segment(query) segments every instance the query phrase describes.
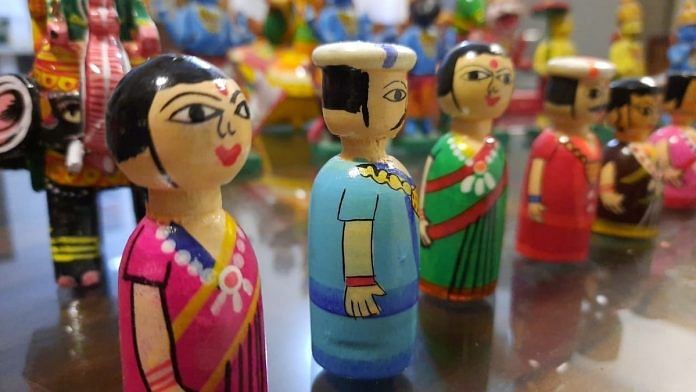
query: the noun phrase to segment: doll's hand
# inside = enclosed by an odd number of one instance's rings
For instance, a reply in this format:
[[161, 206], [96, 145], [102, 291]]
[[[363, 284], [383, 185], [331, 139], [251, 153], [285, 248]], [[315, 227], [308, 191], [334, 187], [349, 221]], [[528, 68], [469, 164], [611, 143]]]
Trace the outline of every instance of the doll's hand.
[[671, 185], [675, 187], [680, 187], [683, 185], [682, 178], [682, 171], [670, 166], [665, 169], [663, 175], [663, 180]]
[[604, 207], [616, 214], [621, 214], [625, 211], [622, 205], [624, 198], [624, 196], [614, 191], [609, 191], [605, 192], [600, 192], [600, 198], [602, 203]]
[[428, 247], [430, 246], [432, 242], [427, 233], [427, 229], [429, 225], [429, 222], [424, 218], [422, 218], [419, 223], [419, 227], [420, 239], [421, 243], [424, 247]]
[[386, 293], [379, 285], [375, 284], [370, 286], [346, 287], [344, 302], [346, 313], [352, 317], [367, 317], [379, 315], [381, 311], [380, 307], [376, 303], [373, 296], [382, 296]]
[[534, 221], [539, 223], [543, 223], [543, 213], [545, 209], [545, 208], [541, 203], [537, 202], [530, 202], [528, 205], [528, 215], [530, 219]]

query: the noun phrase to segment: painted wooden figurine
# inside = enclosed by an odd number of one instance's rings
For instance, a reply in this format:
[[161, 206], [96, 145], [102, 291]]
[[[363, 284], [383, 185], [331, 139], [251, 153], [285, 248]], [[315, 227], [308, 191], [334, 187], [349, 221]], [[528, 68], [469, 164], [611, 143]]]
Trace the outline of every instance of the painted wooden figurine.
[[329, 372], [340, 376], [361, 379], [377, 379], [397, 375], [409, 364], [415, 337], [419, 248], [418, 243], [417, 193], [414, 182], [404, 166], [385, 151], [387, 144], [402, 128], [406, 117], [407, 95], [407, 72], [415, 65], [416, 55], [412, 50], [398, 45], [357, 42], [344, 42], [320, 46], [313, 53], [313, 62], [323, 70], [323, 116], [330, 132], [341, 138], [343, 151], [328, 161], [319, 172], [313, 186], [309, 216], [309, 278], [312, 348], [314, 359]]
[[659, 216], [661, 187], [654, 146], [648, 142], [648, 138], [655, 128], [659, 119], [660, 90], [651, 78], [644, 77], [640, 79], [622, 79], [611, 83], [608, 120], [616, 130], [615, 137], [604, 148], [599, 184], [599, 200], [596, 219], [593, 225], [593, 232], [612, 236], [641, 239], [649, 239], [657, 236], [657, 220]]
[[[28, 166], [40, 181], [33, 182], [46, 189], [49, 217], [52, 256], [56, 281], [61, 287], [92, 286], [101, 282], [100, 269], [101, 256], [97, 201], [97, 190], [130, 185], [124, 174], [120, 173], [106, 151], [103, 127], [104, 106], [113, 86], [130, 66], [128, 54], [123, 50], [124, 39], [136, 59], [146, 58], [159, 50], [157, 31], [144, 9], [142, 0], [119, 0], [116, 4], [111, 0], [48, 0], [41, 4], [31, 0], [30, 9], [38, 43], [31, 76], [35, 82], [13, 76], [2, 76], [2, 86], [14, 91], [15, 104], [5, 107], [3, 116], [31, 118], [11, 112], [19, 110], [38, 110], [39, 115], [29, 123], [18, 122], [9, 126], [29, 127], [38, 137], [32, 147], [26, 146], [27, 154], [40, 157]], [[13, 81], [24, 80], [26, 85], [4, 83], [7, 78]], [[29, 93], [38, 90], [38, 96]]]
[[195, 57], [176, 55], [162, 55], [131, 71], [119, 84], [108, 105], [107, 136], [109, 149], [128, 178], [149, 191], [147, 215], [140, 221], [125, 247], [119, 273], [119, 317], [124, 390], [131, 391], [266, 391], [264, 330], [258, 264], [249, 239], [233, 218], [223, 209], [220, 187], [236, 176], [246, 160], [251, 145], [251, 126], [246, 98], [236, 83], [212, 65]]
[[484, 298], [495, 290], [499, 267], [504, 229], [507, 186], [507, 172], [504, 148], [491, 136], [493, 121], [502, 115], [510, 101], [514, 87], [514, 66], [500, 46], [465, 41], [448, 53], [438, 71], [438, 93], [441, 110], [452, 116], [451, 130], [438, 140], [425, 164], [423, 185], [424, 193], [420, 225], [421, 253], [420, 287], [422, 292], [440, 298], [455, 301], [464, 301]]
[[601, 155], [601, 147], [597, 138], [590, 129], [590, 125], [598, 122], [603, 114], [609, 99], [609, 83], [615, 72], [614, 66], [607, 61], [584, 57], [562, 57], [550, 61], [547, 67], [549, 78], [544, 106], [544, 110], [552, 125], [538, 136], [532, 145], [520, 201], [517, 248], [522, 255], [532, 260], [555, 262], [579, 262], [585, 260], [588, 252], [591, 229], [595, 216], [597, 197], [597, 185]]
[[676, 19], [676, 35], [677, 41], [668, 49], [669, 71], [674, 72], [696, 72], [696, 4], [693, 0], [685, 0], [679, 13]]
[[664, 107], [671, 117], [671, 124], [661, 128], [651, 135], [650, 140], [656, 147], [659, 165], [663, 171], [664, 185], [664, 207], [675, 209], [696, 209], [696, 130], [692, 127], [696, 119], [696, 73], [690, 72], [669, 75], [665, 89], [664, 100]]
[[533, 62], [533, 70], [544, 79], [548, 76], [547, 64], [553, 59], [559, 57], [572, 56], [576, 55], [576, 49], [571, 37], [573, 31], [574, 25], [570, 12], [570, 6], [564, 2], [549, 0], [545, 0], [540, 2], [533, 7], [533, 13], [536, 15], [542, 15], [546, 17], [547, 29], [547, 37], [539, 43], [534, 53]]
[[438, 121], [439, 113], [436, 97], [436, 67], [454, 42], [448, 44], [443, 40], [448, 36], [441, 34], [434, 24], [440, 12], [439, 2], [435, 0], [414, 0], [410, 8], [413, 25], [407, 28], [399, 38], [399, 44], [406, 46], [415, 51], [418, 57], [415, 65], [409, 74], [410, 95], [408, 102], [408, 118], [406, 124], [405, 133], [412, 135], [419, 133], [428, 135]]
[[644, 49], [640, 37], [643, 31], [643, 23], [642, 19], [643, 15], [641, 5], [635, 0], [622, 0], [617, 13], [617, 22], [619, 30], [617, 39], [611, 44], [609, 52], [609, 60], [616, 66], [618, 78], [637, 77], [645, 76], [646, 72]]
[[351, 40], [369, 40], [371, 33], [372, 25], [366, 14], [358, 15], [353, 4], [353, 0], [327, 0], [325, 5], [318, 15], [316, 19], [312, 24], [317, 39], [322, 43], [330, 43]]

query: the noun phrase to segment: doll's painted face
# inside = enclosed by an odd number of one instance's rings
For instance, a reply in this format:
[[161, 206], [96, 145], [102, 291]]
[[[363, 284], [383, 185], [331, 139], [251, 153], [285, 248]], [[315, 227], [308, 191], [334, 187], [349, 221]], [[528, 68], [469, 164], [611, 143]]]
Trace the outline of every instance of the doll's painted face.
[[[137, 184], [153, 189], [177, 188], [187, 190], [216, 187], [231, 181], [238, 173], [246, 160], [250, 149], [252, 136], [249, 109], [244, 95], [236, 83], [228, 78], [191, 84], [181, 83], [157, 92], [148, 113], [148, 121], [152, 142], [162, 169], [158, 171], [152, 154], [149, 149], [135, 157], [120, 163], [121, 169]], [[163, 181], [161, 172], [165, 172], [169, 183]]]
[[615, 127], [619, 131], [629, 134], [636, 131], [645, 131], [649, 132], [653, 130], [659, 121], [660, 113], [658, 109], [660, 104], [661, 99], [658, 94], [632, 94], [629, 98], [629, 103], [613, 110], [608, 115], [609, 123]]
[[452, 116], [463, 117], [475, 120], [495, 119], [501, 116], [508, 107], [514, 88], [514, 69], [510, 59], [502, 56], [486, 54], [478, 55], [467, 55], [460, 57], [457, 61], [453, 77], [452, 93], [440, 98], [442, 107]]
[[[390, 71], [386, 70], [364, 71], [348, 67], [344, 67], [340, 69], [328, 69], [324, 72], [346, 72], [349, 79], [343, 79], [341, 74], [334, 73], [328, 83], [335, 83], [336, 88], [325, 86], [323, 105], [323, 115], [327, 126], [332, 133], [340, 137], [345, 137], [368, 140], [373, 140], [385, 138], [393, 138], [402, 128], [405, 121], [408, 97], [407, 74], [403, 71]], [[356, 83], [347, 83], [350, 79]]]
[[605, 114], [607, 105], [609, 101], [609, 80], [601, 78], [580, 80], [577, 86], [575, 97], [575, 102], [572, 108], [572, 116], [574, 119], [587, 121], [593, 123], [599, 122]]

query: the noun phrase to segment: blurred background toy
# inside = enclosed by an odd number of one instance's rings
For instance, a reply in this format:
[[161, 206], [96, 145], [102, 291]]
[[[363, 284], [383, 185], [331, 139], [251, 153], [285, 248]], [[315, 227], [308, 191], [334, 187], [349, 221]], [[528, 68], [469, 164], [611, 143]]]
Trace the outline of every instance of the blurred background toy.
[[675, 26], [676, 28], [676, 42], [668, 49], [669, 69], [672, 72], [691, 72], [696, 70], [696, 3], [692, 0], [685, 0], [676, 18]]
[[617, 78], [638, 77], [646, 76], [645, 58], [643, 44], [641, 40], [641, 36], [643, 32], [643, 14], [641, 5], [635, 0], [622, 0], [617, 13], [617, 22], [618, 30], [616, 40], [610, 45], [609, 56], [609, 60], [617, 67]]
[[561, 57], [550, 61], [547, 67], [549, 78], [544, 110], [552, 125], [537, 137], [531, 149], [520, 199], [519, 220], [517, 231], [517, 251], [525, 257], [536, 261], [557, 262], [581, 262], [586, 260], [589, 246], [591, 226], [594, 222], [601, 157], [601, 145], [590, 129], [591, 124], [599, 122], [609, 100], [609, 83], [615, 73], [615, 67], [609, 62], [589, 57]]
[[682, 209], [696, 209], [696, 130], [692, 127], [696, 119], [696, 73], [692, 72], [669, 74], [664, 94], [664, 107], [672, 122], [659, 129], [650, 136], [650, 141], [656, 146], [659, 166], [662, 171], [665, 183], [664, 194], [664, 204], [665, 208]]
[[353, 0], [327, 0], [322, 10], [319, 11], [313, 26], [316, 36], [321, 43], [329, 43], [343, 41], [358, 40], [369, 41], [372, 31], [372, 27], [371, 22], [368, 16], [364, 14], [358, 14], [353, 4]]
[[599, 181], [599, 201], [597, 211], [597, 218], [593, 225], [593, 232], [611, 236], [640, 239], [651, 239], [657, 235], [657, 223], [661, 207], [661, 197], [662, 179], [658, 168], [655, 149], [648, 139], [658, 123], [660, 115], [661, 92], [652, 78], [645, 77], [641, 79], [621, 79], [610, 84], [610, 97], [608, 109], [608, 119], [615, 130], [615, 139], [611, 140], [604, 148]]

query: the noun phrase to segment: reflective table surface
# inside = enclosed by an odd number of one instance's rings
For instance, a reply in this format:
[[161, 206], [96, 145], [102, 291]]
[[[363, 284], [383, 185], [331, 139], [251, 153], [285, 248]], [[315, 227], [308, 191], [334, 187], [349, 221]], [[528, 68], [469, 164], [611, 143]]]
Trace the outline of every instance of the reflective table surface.
[[[498, 289], [488, 300], [456, 307], [422, 297], [419, 306], [419, 330], [413, 363], [399, 378], [361, 384], [329, 376], [311, 359], [306, 254], [306, 210], [310, 183], [316, 168], [275, 162], [276, 175], [247, 183], [236, 182], [224, 188], [224, 204], [248, 233], [261, 263], [270, 391], [646, 391], [696, 391], [696, 215], [664, 211], [659, 239], [650, 244], [596, 237], [592, 241], [591, 260], [579, 266], [560, 266], [526, 262], [514, 253], [517, 199], [527, 153], [524, 136], [511, 136], [509, 148], [510, 183], [507, 230]], [[114, 391], [121, 390], [115, 288], [120, 252], [134, 225], [129, 192], [122, 190], [105, 192], [100, 196], [106, 281], [101, 289], [82, 291], [56, 289], [50, 259], [45, 194], [31, 192], [27, 172], [3, 172], [0, 193], [0, 391]], [[420, 178], [419, 161], [408, 162], [416, 178]], [[277, 168], [281, 167], [293, 177], [278, 174]]]

